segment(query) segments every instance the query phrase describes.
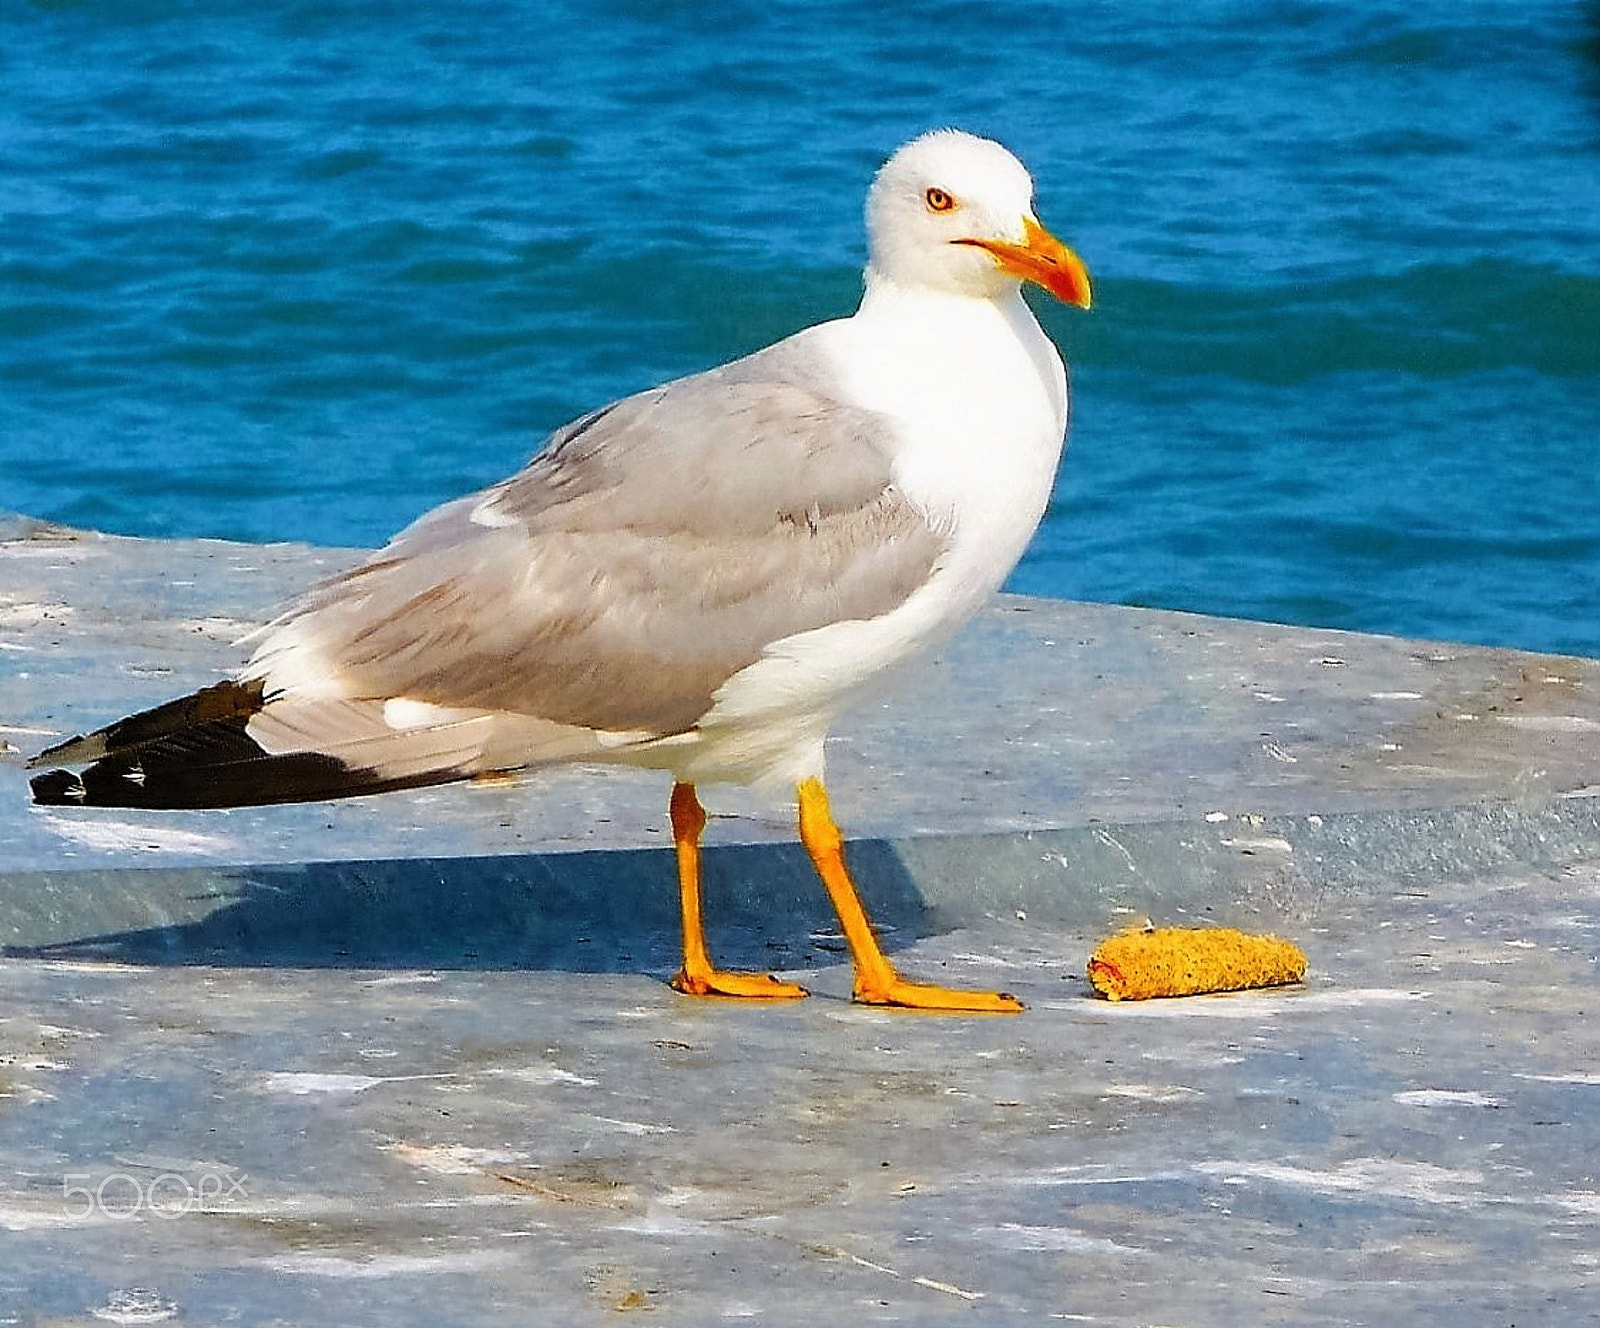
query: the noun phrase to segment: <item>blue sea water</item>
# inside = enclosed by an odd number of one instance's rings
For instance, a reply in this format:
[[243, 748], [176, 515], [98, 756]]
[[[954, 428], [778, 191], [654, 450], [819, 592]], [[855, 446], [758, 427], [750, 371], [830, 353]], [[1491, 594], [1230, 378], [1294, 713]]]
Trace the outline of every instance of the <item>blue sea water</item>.
[[1092, 314], [1038, 305], [1074, 370], [1074, 429], [1054, 505], [1010, 588], [1037, 593], [1600, 655], [1600, 12], [1579, 4], [1419, 0], [863, 4], [277, 0], [244, 4], [14, 0], [0, 8], [0, 508], [126, 533], [373, 544], [432, 504], [508, 473], [555, 424], [620, 394], [729, 358], [854, 305], [863, 255], [860, 197], [881, 157], [919, 130], [952, 123], [1005, 140], [1032, 167], [1044, 219], [1085, 257], [1097, 282]]

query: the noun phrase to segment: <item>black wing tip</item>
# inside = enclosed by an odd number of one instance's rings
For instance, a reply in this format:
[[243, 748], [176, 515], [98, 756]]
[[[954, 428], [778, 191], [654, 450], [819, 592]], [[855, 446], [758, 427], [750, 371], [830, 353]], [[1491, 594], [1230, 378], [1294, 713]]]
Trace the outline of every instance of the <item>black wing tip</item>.
[[469, 776], [470, 769], [451, 767], [392, 777], [326, 753], [305, 751], [274, 754], [263, 749], [248, 732], [248, 721], [267, 704], [261, 681], [223, 682], [114, 723], [85, 737], [75, 737], [39, 753], [29, 764], [85, 765], [81, 773], [56, 767], [30, 779], [34, 804], [57, 807], [109, 807], [170, 810], [211, 809], [321, 801], [445, 783]]
[[30, 781], [34, 804], [44, 806], [80, 806], [86, 804], [88, 791], [81, 777], [67, 770], [55, 769], [34, 777]]
[[33, 769], [59, 762], [70, 764], [84, 764], [105, 754], [103, 744], [99, 744], [99, 750], [87, 753], [82, 758], [73, 755], [73, 751], [90, 740], [88, 735], [79, 734], [51, 745], [28, 759], [25, 767]]
[[85, 735], [81, 734], [49, 746], [28, 761], [30, 769], [49, 764], [85, 765], [109, 756], [114, 757], [178, 736], [200, 726], [231, 722], [241, 725], [266, 706], [265, 685], [260, 679], [226, 679], [181, 697], [125, 717]]
[[471, 772], [453, 768], [389, 778], [319, 753], [266, 754], [252, 744], [253, 751], [224, 752], [220, 762], [185, 764], [186, 753], [147, 752], [144, 762], [114, 755], [96, 762], [81, 773], [56, 768], [29, 780], [35, 806], [122, 808], [146, 810], [205, 810], [325, 801], [435, 785], [465, 778]]

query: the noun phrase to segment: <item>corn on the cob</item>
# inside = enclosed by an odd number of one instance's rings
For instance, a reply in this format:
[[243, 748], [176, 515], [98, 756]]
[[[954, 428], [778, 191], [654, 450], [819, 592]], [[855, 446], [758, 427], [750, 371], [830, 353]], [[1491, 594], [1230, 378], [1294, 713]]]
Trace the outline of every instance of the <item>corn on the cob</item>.
[[1293, 943], [1271, 936], [1253, 935], [1226, 928], [1163, 928], [1151, 930], [1130, 930], [1109, 938], [1099, 945], [1088, 962], [1088, 980], [1097, 993], [1113, 1001], [1199, 994], [1289, 984], [1302, 980], [1307, 966], [1305, 954]]

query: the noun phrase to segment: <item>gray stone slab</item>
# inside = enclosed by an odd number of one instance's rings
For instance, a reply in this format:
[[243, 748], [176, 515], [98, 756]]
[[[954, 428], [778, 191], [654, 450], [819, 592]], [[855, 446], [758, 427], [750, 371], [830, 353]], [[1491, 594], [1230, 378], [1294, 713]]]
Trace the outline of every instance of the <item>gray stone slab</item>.
[[[659, 778], [592, 770], [308, 808], [193, 814], [28, 809], [20, 753], [216, 677], [240, 658], [228, 642], [316, 570], [345, 565], [349, 552], [118, 540], [15, 526], [0, 547], [0, 737], [20, 750], [0, 759], [0, 1319], [0, 1323], [601, 1323], [638, 1310], [655, 1322], [1575, 1324], [1600, 1322], [1600, 758], [1595, 662], [1129, 610], [1006, 599], [894, 698], [844, 726], [830, 754], [835, 801], [868, 902], [907, 972], [1014, 989], [1031, 1005], [1019, 1018], [926, 1018], [850, 1006], [848, 969], [783, 810], [715, 789], [708, 892], [714, 938], [729, 960], [798, 974], [814, 999], [770, 1008], [679, 998], [660, 981], [676, 962], [674, 897]], [[1312, 958], [1308, 983], [1290, 991], [1115, 1006], [1088, 997], [1081, 966], [1097, 937], [1142, 918], [1226, 921], [1294, 936]]]
[[[1509, 800], [1525, 805], [1600, 787], [1600, 661], [1204, 618], [1194, 615], [1004, 596], [938, 662], [909, 673], [896, 694], [842, 726], [830, 749], [830, 784], [842, 823], [863, 837], [1001, 833], [1136, 822], [1197, 820], [1208, 814], [1283, 815], [1436, 807]], [[201, 542], [156, 543], [47, 529], [0, 543], [0, 739], [24, 751], [214, 680], [238, 666], [247, 652], [231, 643], [309, 581], [354, 562], [356, 552]], [[651, 847], [664, 835], [664, 794], [659, 776], [599, 768], [534, 773], [515, 786], [458, 786], [319, 806], [155, 814], [29, 810], [19, 797], [21, 762], [0, 764], [0, 838], [12, 846], [11, 869], [458, 856], [571, 848]], [[737, 790], [709, 790], [721, 841], [764, 842], [792, 837], [788, 810]]]

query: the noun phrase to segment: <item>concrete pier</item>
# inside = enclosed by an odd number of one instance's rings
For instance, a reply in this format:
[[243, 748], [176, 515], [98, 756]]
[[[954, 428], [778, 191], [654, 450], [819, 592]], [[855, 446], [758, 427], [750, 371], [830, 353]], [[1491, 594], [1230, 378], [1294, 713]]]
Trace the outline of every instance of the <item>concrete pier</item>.
[[[1600, 661], [1004, 597], [939, 659], [837, 732], [829, 786], [869, 908], [906, 973], [1016, 991], [1031, 1007], [1021, 1017], [933, 1018], [852, 1007], [842, 947], [783, 808], [740, 790], [709, 789], [708, 922], [723, 961], [796, 975], [815, 997], [771, 1008], [687, 1000], [663, 985], [676, 961], [676, 901], [662, 777], [590, 768], [315, 806], [179, 814], [29, 807], [23, 760], [41, 746], [220, 677], [243, 659], [232, 643], [289, 594], [360, 556], [350, 550], [120, 540], [14, 520], [0, 541], [0, 1323], [599, 1324], [638, 1311], [655, 1323], [1451, 1324], [1600, 1324]], [[1275, 930], [1305, 947], [1312, 970], [1296, 989], [1131, 1005], [1094, 1001], [1081, 972], [1098, 937], [1146, 920]]]

